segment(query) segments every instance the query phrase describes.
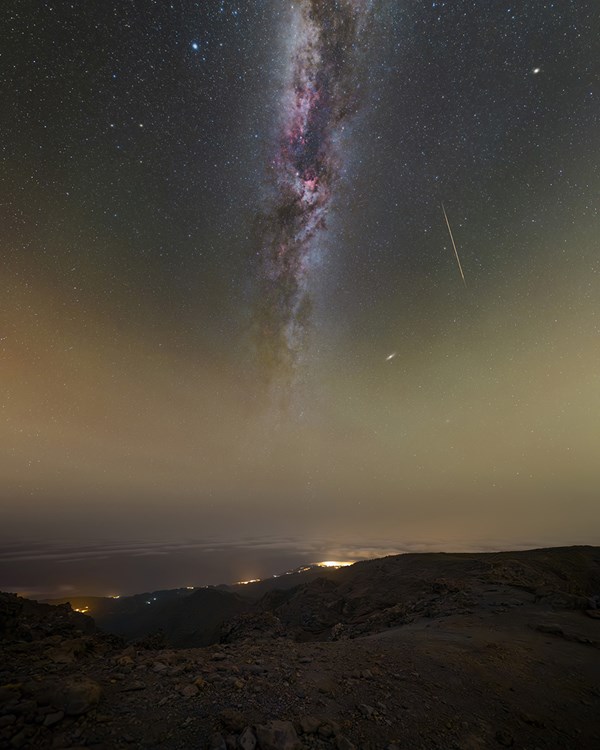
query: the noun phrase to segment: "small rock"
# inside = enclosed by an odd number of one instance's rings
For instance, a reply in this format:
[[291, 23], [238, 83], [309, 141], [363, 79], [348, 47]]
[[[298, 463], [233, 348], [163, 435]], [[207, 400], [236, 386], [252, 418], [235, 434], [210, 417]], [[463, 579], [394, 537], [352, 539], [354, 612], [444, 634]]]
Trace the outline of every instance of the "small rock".
[[318, 729], [318, 735], [326, 739], [330, 738], [334, 735], [334, 731], [330, 724], [326, 723], [321, 725]]
[[238, 745], [241, 750], [255, 750], [257, 742], [256, 737], [252, 730], [249, 726], [244, 729], [238, 740]]
[[536, 625], [535, 629], [539, 632], [558, 635], [563, 635], [563, 631], [561, 627], [555, 623], [544, 623]]
[[351, 742], [343, 735], [339, 735], [336, 739], [336, 746], [337, 750], [356, 750], [355, 745]]
[[19, 697], [20, 693], [21, 685], [16, 683], [0, 686], [0, 704], [8, 702], [15, 699]]
[[10, 742], [10, 746], [15, 748], [19, 748], [24, 746], [27, 741], [27, 737], [25, 732], [26, 731], [22, 730], [14, 736], [13, 736]]
[[306, 716], [301, 718], [298, 722], [299, 728], [302, 733], [309, 735], [317, 733], [318, 730], [321, 724], [321, 720], [315, 717], [310, 716]]
[[98, 683], [88, 678], [75, 678], [64, 683], [61, 691], [62, 693], [60, 705], [66, 715], [73, 716], [79, 716], [86, 713], [99, 702], [101, 694], [101, 688]]
[[316, 684], [317, 689], [324, 694], [331, 694], [335, 693], [338, 687], [338, 683], [331, 678], [326, 677], [319, 680]]
[[135, 681], [126, 685], [121, 688], [120, 692], [133, 692], [138, 691], [145, 690], [147, 686], [144, 682], [139, 681]]
[[191, 698], [197, 695], [199, 691], [197, 686], [194, 684], [188, 684], [190, 685], [185, 685], [180, 688], [179, 692], [182, 697]]
[[64, 718], [64, 711], [57, 711], [59, 712], [50, 713], [46, 715], [43, 722], [44, 726], [48, 727], [52, 726], [60, 721]]
[[241, 712], [233, 709], [224, 709], [219, 715], [220, 722], [226, 731], [232, 733], [239, 733], [243, 731], [247, 725], [247, 722]]
[[228, 750], [225, 740], [221, 734], [214, 734], [211, 739], [210, 746], [210, 750]]
[[544, 728], [545, 724], [541, 720], [534, 716], [530, 714], [524, 713], [520, 713], [520, 719], [531, 726], [539, 728]]
[[375, 714], [375, 710], [373, 707], [366, 704], [358, 704], [357, 708], [361, 715], [370, 720]]
[[507, 732], [503, 730], [498, 730], [495, 735], [495, 739], [501, 746], [506, 747], [512, 747], [514, 744], [514, 740], [512, 736]]
[[259, 675], [264, 673], [267, 671], [265, 667], [260, 665], [242, 665], [240, 671], [247, 674]]
[[168, 670], [168, 666], [166, 664], [156, 661], [158, 662], [154, 662], [152, 666], [152, 670], [157, 673], [160, 673], [165, 671]]
[[298, 750], [302, 747], [292, 723], [288, 721], [272, 721], [267, 724], [257, 726], [256, 730], [259, 746], [262, 750]]
[[115, 661], [117, 665], [122, 667], [133, 666], [134, 662], [133, 658], [129, 655], [124, 655], [117, 657]]

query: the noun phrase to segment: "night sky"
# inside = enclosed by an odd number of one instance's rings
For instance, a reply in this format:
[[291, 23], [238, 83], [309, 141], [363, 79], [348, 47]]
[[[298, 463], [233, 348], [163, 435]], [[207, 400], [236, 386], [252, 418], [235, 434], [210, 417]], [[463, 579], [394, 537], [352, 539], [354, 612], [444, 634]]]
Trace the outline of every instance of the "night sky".
[[474, 549], [600, 542], [600, 6], [596, 0], [525, 1], [259, 0], [4, 0], [0, 28], [0, 441], [1, 515], [0, 588], [31, 589], [63, 585], [108, 594], [117, 568], [130, 589], [241, 578], [309, 560], [408, 549]]

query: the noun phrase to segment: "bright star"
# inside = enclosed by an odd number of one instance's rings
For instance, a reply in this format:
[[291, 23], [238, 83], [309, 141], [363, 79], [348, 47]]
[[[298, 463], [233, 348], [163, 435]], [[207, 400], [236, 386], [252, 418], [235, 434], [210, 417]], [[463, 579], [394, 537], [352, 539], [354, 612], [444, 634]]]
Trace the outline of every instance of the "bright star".
[[542, 70], [538, 67], [537, 67], [533, 69], [532, 73], [535, 74], [539, 74], [541, 71]]
[[197, 51], [199, 48], [199, 44], [196, 42], [192, 42], [192, 44], [191, 45], [193, 50]]

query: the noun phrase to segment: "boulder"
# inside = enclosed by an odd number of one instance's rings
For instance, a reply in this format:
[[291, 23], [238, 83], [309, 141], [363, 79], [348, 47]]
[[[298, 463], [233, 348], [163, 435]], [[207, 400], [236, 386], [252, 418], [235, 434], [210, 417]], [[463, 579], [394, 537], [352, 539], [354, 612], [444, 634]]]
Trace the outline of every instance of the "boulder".
[[98, 704], [101, 696], [101, 688], [98, 683], [88, 678], [83, 677], [67, 680], [58, 691], [56, 697], [58, 699], [52, 702], [62, 709], [67, 716], [79, 716], [85, 714], [92, 708]]

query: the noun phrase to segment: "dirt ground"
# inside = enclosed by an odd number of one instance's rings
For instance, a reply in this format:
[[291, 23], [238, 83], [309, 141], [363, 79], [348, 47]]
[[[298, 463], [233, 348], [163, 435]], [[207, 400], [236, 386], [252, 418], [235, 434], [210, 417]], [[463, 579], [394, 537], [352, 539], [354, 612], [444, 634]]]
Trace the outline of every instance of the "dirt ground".
[[[600, 621], [576, 610], [554, 611], [524, 601], [489, 609], [434, 619], [423, 618], [414, 623], [356, 639], [327, 642], [298, 643], [283, 639], [217, 645], [203, 649], [149, 651], [132, 647], [98, 646], [93, 636], [4, 644], [0, 675], [0, 748], [155, 748], [195, 750], [213, 747], [235, 747], [245, 726], [255, 727], [276, 720], [291, 721], [297, 729], [299, 747], [351, 749], [420, 748], [600, 748]], [[88, 678], [99, 686], [99, 698], [89, 686], [89, 704], [79, 715], [60, 705], [62, 686]]]

